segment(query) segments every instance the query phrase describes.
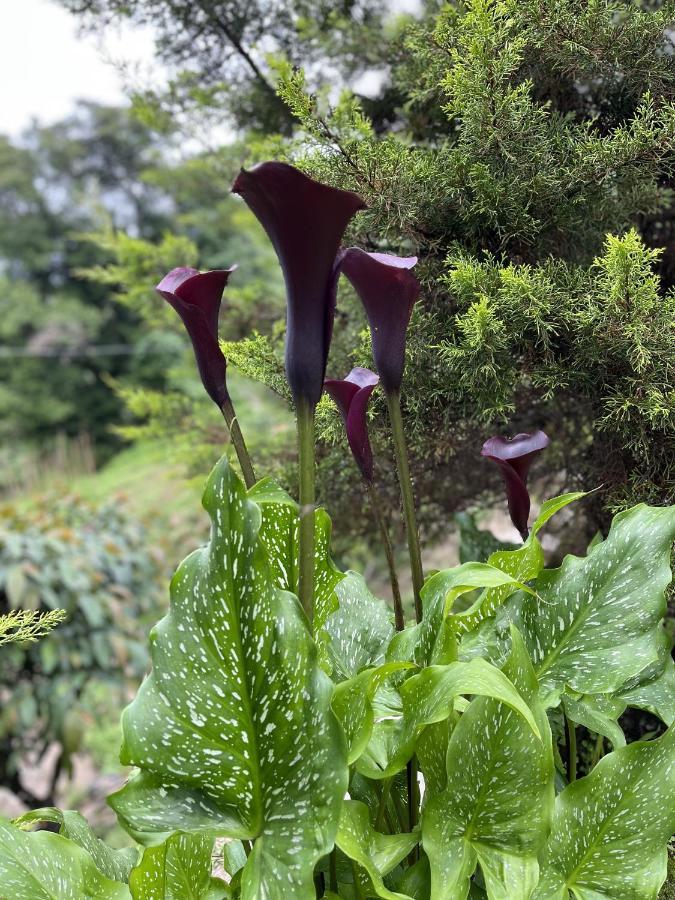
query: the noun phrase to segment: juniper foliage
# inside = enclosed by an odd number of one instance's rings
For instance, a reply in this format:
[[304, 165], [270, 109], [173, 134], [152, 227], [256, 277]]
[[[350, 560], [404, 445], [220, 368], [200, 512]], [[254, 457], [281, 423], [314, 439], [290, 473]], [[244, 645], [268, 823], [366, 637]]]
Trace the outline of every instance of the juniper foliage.
[[[412, 322], [404, 400], [423, 521], [429, 530], [446, 522], [448, 511], [476, 499], [491, 476], [487, 471], [472, 482], [466, 475], [481, 438], [493, 430], [516, 431], [540, 426], [552, 435], [569, 486], [604, 486], [588, 528], [605, 524], [607, 512], [641, 500], [667, 504], [675, 500], [675, 296], [667, 275], [672, 255], [669, 226], [675, 124], [672, 4], [529, 2], [476, 0], [448, 6], [403, 30], [391, 48], [391, 81], [401, 98], [389, 129], [376, 128], [354, 96], [345, 92], [334, 107], [308, 89], [303, 72], [277, 59], [278, 91], [302, 125], [286, 148], [288, 157], [316, 178], [361, 192], [368, 204], [349, 237], [367, 248], [419, 255], [424, 292]], [[343, 287], [340, 328], [328, 371], [338, 377], [353, 365], [372, 365], [361, 312]], [[273, 383], [279, 368], [267, 363], [273, 344], [259, 340], [237, 358], [244, 371]], [[341, 430], [327, 403], [322, 420], [324, 439], [341, 448], [326, 464], [332, 470], [342, 465]], [[329, 499], [332, 509], [349, 504], [348, 473]], [[383, 445], [385, 416], [375, 403], [374, 424]]]

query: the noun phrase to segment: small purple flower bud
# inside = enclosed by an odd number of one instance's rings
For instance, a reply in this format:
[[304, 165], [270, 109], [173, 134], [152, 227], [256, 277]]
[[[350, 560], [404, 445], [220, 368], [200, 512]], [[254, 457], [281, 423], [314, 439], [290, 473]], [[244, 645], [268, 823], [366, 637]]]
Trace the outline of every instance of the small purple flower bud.
[[337, 405], [344, 420], [348, 442], [354, 458], [367, 482], [373, 482], [373, 456], [369, 438], [367, 423], [367, 407], [369, 399], [380, 378], [373, 372], [365, 368], [356, 367], [342, 380], [325, 380], [324, 385], [325, 389]]
[[374, 361], [384, 389], [389, 392], [398, 391], [401, 386], [405, 362], [406, 333], [414, 305], [419, 295], [421, 285], [411, 270], [417, 262], [417, 257], [404, 258], [389, 254], [369, 253], [358, 248], [349, 248], [344, 252], [340, 265], [343, 272], [353, 285], [363, 304], [370, 324]]
[[226, 361], [218, 342], [218, 321], [223, 292], [231, 273], [235, 270], [235, 266], [228, 269], [201, 272], [193, 268], [183, 267], [174, 269], [165, 276], [156, 287], [157, 292], [172, 305], [181, 318], [191, 340], [202, 382], [211, 399], [220, 407], [228, 398], [226, 383]]
[[239, 174], [232, 188], [233, 192], [240, 194], [266, 231], [275, 249], [284, 275], [287, 297], [286, 371], [294, 399], [315, 406], [321, 396], [332, 332], [338, 279], [337, 258], [342, 236], [352, 216], [366, 205], [356, 193], [324, 185], [285, 163], [265, 162]]
[[527, 479], [530, 467], [535, 457], [549, 445], [549, 439], [543, 431], [539, 430], [532, 433], [520, 433], [511, 438], [496, 436], [490, 438], [483, 445], [481, 455], [493, 461], [499, 466], [505, 483], [509, 513], [512, 521], [524, 540], [528, 537], [528, 521], [530, 509], [530, 496], [527, 487]]

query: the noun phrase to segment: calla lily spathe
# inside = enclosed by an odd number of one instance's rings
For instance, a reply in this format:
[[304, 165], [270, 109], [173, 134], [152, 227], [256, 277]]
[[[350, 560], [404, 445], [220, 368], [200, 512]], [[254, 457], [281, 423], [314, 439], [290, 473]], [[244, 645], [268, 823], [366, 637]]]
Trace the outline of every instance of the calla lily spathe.
[[366, 368], [356, 367], [342, 380], [326, 380], [324, 384], [326, 390], [338, 407], [342, 415], [349, 445], [355, 460], [364, 477], [369, 483], [373, 481], [373, 456], [369, 438], [367, 419], [367, 406], [371, 395], [379, 381], [378, 375]]
[[321, 396], [332, 332], [336, 298], [340, 244], [345, 230], [354, 214], [365, 207], [364, 201], [354, 192], [337, 189], [316, 181], [290, 165], [278, 162], [266, 162], [239, 173], [232, 190], [242, 197], [264, 228], [276, 251], [284, 276], [287, 296], [286, 372], [294, 401], [314, 407]]
[[400, 390], [405, 364], [406, 335], [413, 307], [420, 293], [420, 283], [411, 270], [417, 264], [417, 257], [399, 257], [391, 254], [369, 253], [359, 248], [352, 247], [344, 251], [340, 264], [341, 270], [351, 282], [364, 306], [371, 330], [373, 355], [376, 368], [385, 391], [395, 392]]
[[496, 436], [490, 438], [483, 445], [481, 455], [493, 461], [499, 466], [505, 483], [509, 513], [512, 521], [524, 540], [528, 537], [528, 521], [530, 510], [530, 497], [527, 485], [527, 479], [531, 464], [536, 456], [549, 445], [549, 439], [543, 431], [539, 430], [532, 433], [520, 433], [511, 438]]
[[223, 292], [230, 275], [237, 267], [233, 266], [227, 269], [203, 272], [189, 267], [174, 268], [156, 286], [157, 292], [172, 305], [181, 318], [191, 340], [202, 382], [211, 399], [220, 407], [229, 399], [226, 383], [226, 360], [218, 343], [218, 321]]

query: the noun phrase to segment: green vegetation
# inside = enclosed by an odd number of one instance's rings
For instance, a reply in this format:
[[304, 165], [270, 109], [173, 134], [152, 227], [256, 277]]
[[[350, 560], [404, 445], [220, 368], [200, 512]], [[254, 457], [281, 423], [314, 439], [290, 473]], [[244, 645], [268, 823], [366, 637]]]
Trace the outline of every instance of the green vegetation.
[[[13, 140], [0, 136], [0, 501], [1, 783], [31, 806], [39, 803], [18, 774], [30, 750], [60, 753], [47, 801], [56, 802], [58, 776], [82, 747], [107, 771], [117, 771], [118, 713], [147, 666], [146, 634], [167, 603], [166, 579], [180, 556], [209, 541], [208, 525], [199, 506], [200, 484], [224, 451], [233, 460], [223, 422], [202, 392], [191, 351], [176, 315], [152, 288], [174, 266], [217, 268], [238, 264], [226, 292], [219, 324], [231, 392], [256, 468], [296, 497], [297, 459], [283, 359], [285, 331], [284, 290], [276, 257], [254, 217], [229, 191], [240, 166], [271, 158], [289, 161], [326, 184], [359, 192], [369, 208], [355, 217], [345, 239], [368, 250], [418, 256], [422, 292], [409, 329], [402, 407], [426, 562], [443, 570], [458, 536], [461, 564], [518, 562], [518, 592], [506, 581], [459, 585], [453, 631], [417, 625], [439, 653], [460, 637], [465, 654], [503, 669], [543, 725], [531, 674], [508, 628], [516, 620], [548, 704], [557, 787], [562, 790], [571, 735], [562, 713], [577, 724], [579, 775], [593, 773], [610, 744], [656, 737], [669, 720], [671, 627], [640, 636], [641, 594], [629, 610], [634, 629], [624, 647], [607, 616], [602, 634], [615, 636], [621, 678], [608, 666], [571, 685], [540, 669], [534, 648], [545, 623], [558, 630], [552, 606], [536, 616], [527, 586], [544, 596], [557, 576], [539, 571], [544, 560], [474, 527], [498, 495], [498, 471], [477, 459], [485, 436], [542, 428], [551, 436], [546, 478], [535, 464], [533, 493], [591, 491], [577, 516], [559, 515], [545, 550], [551, 563], [606, 538], [613, 515], [643, 502], [663, 508], [675, 502], [675, 206], [673, 199], [675, 60], [672, 4], [659, 2], [531, 0], [422, 1], [415, 15], [397, 13], [388, 2], [294, 2], [241, 4], [227, 0], [60, 0], [88, 28], [101, 29], [120, 20], [152, 24], [171, 79], [164, 91], [138, 90], [128, 110], [81, 103], [69, 119]], [[531, 813], [551, 817], [549, 765], [504, 695], [458, 701], [442, 720], [407, 720], [405, 735], [369, 727], [367, 717], [404, 710], [408, 674], [363, 676], [359, 669], [380, 666], [391, 637], [385, 611], [356, 573], [346, 576], [331, 638], [320, 635], [318, 657], [365, 720], [342, 722], [358, 772], [339, 823], [337, 865], [344, 896], [355, 894], [354, 879], [377, 896], [429, 896], [419, 885], [472, 877], [471, 895], [480, 897], [510, 848], [489, 853], [450, 816], [472, 809], [465, 783], [440, 780], [424, 841], [434, 866], [403, 869], [415, 842], [396, 825], [406, 799], [405, 756], [411, 746], [430, 777], [437, 773], [430, 734], [448, 746], [458, 761], [476, 751], [466, 724], [495, 716], [542, 777], [522, 802], [532, 829], [519, 835], [526, 859], [515, 877], [530, 881], [544, 826]], [[324, 396], [317, 409], [317, 499], [331, 512], [335, 558], [361, 569], [377, 595], [384, 570], [377, 533], [333, 403]], [[386, 402], [376, 391], [368, 413], [377, 474], [399, 564], [405, 560], [405, 537]], [[354, 365], [373, 366], [366, 319], [351, 286], [342, 278], [328, 375], [341, 379]], [[623, 786], [612, 762], [585, 789], [566, 787], [559, 796], [546, 862], [549, 889], [571, 860], [560, 833], [589, 798]], [[191, 889], [218, 892], [207, 873], [211, 844], [196, 835], [178, 835], [143, 856], [133, 888], [189, 858], [200, 862]], [[93, 867], [61, 822], [61, 836], [76, 875], [121, 897], [113, 870]], [[353, 672], [342, 651], [360, 604], [372, 617]], [[239, 884], [250, 847], [235, 843], [224, 862]], [[60, 610], [68, 616], [47, 639], [29, 645], [16, 639], [23, 625], [39, 638]], [[464, 873], [446, 873], [452, 843], [462, 840]], [[128, 729], [124, 759], [148, 763]], [[210, 147], [211, 127], [226, 124], [233, 141]], [[392, 765], [381, 795], [373, 763]], [[411, 581], [402, 573], [406, 610], [412, 610]], [[329, 793], [318, 823], [334, 820]], [[482, 759], [498, 760], [499, 747], [488, 741]], [[589, 659], [601, 636], [583, 634]], [[644, 792], [659, 792], [645, 766]], [[307, 852], [301, 882], [317, 858]], [[43, 862], [58, 844], [41, 843]], [[294, 612], [275, 608], [295, 628]], [[633, 673], [627, 645], [642, 665]], [[478, 852], [483, 875], [471, 876]], [[134, 821], [143, 803], [123, 813]], [[625, 875], [640, 881], [637, 863]]]

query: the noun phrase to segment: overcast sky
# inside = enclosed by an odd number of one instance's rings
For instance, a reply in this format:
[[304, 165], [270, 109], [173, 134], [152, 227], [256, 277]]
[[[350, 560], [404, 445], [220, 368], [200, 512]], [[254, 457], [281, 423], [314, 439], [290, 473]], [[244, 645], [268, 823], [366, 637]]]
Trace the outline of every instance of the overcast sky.
[[104, 42], [95, 36], [78, 34], [76, 18], [50, 0], [0, 0], [0, 131], [15, 136], [35, 118], [47, 124], [56, 121], [71, 112], [75, 99], [81, 98], [110, 103], [124, 102], [123, 77], [113, 63], [130, 62], [132, 71], [151, 59], [153, 49], [151, 35], [138, 29], [106, 34]]
[[[125, 102], [124, 83], [140, 85], [157, 81], [157, 66], [153, 59], [153, 42], [151, 32], [137, 27], [115, 31], [111, 29], [103, 36], [80, 33], [77, 19], [52, 0], [0, 0], [0, 132], [15, 137], [35, 119], [44, 124], [50, 124], [68, 115], [79, 98], [113, 104]], [[391, 10], [417, 12], [419, 0], [391, 0]], [[367, 78], [358, 88], [368, 94]]]

